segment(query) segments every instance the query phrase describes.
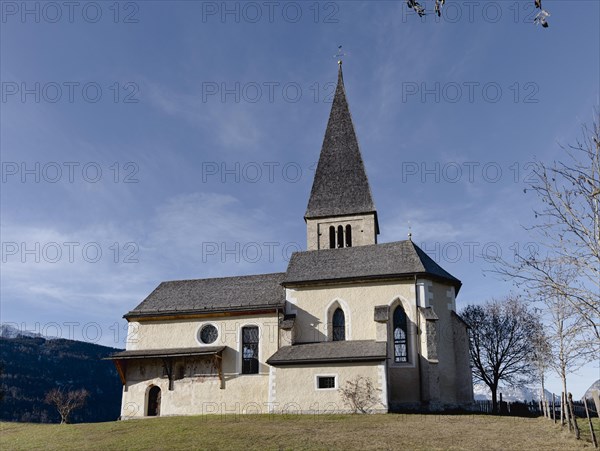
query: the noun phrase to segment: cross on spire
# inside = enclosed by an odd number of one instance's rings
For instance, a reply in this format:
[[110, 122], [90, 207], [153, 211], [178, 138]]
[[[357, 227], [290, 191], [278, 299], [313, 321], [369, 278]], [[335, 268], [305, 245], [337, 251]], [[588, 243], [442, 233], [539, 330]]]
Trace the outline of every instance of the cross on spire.
[[337, 53], [333, 56], [336, 58], [337, 58], [339, 66], [340, 65], [342, 65], [343, 60], [342, 60], [345, 55], [346, 57], [346, 55], [342, 50], [342, 45], [339, 45], [338, 48]]

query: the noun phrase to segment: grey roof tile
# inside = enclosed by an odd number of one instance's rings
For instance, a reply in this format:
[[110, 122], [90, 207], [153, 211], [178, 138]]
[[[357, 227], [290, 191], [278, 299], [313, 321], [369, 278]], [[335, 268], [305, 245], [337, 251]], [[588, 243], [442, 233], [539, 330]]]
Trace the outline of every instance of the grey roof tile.
[[352, 341], [336, 341], [313, 343], [291, 345], [282, 347], [271, 356], [267, 361], [267, 363], [274, 366], [283, 365], [313, 363], [319, 363], [373, 361], [383, 361], [386, 357], [386, 343], [369, 340], [354, 340]]
[[376, 210], [354, 128], [345, 92], [342, 72], [340, 64], [337, 86], [324, 139], [305, 216], [305, 218], [310, 218], [370, 213], [376, 213]]
[[162, 282], [147, 298], [131, 311], [125, 315], [125, 318], [148, 315], [199, 312], [213, 312], [247, 310], [283, 306], [285, 298], [285, 292], [281, 284], [285, 273], [218, 278], [174, 281]]
[[423, 251], [410, 240], [338, 249], [325, 249], [293, 253], [283, 282], [283, 286], [313, 282], [326, 282], [361, 279], [392, 278], [401, 276], [426, 275], [449, 282], [456, 287], [457, 293], [460, 288], [461, 282], [442, 268]]

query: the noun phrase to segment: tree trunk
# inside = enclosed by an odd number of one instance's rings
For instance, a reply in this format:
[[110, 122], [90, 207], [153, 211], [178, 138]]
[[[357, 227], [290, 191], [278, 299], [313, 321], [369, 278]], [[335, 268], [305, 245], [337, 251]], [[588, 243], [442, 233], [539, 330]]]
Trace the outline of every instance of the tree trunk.
[[560, 407], [561, 408], [560, 415], [561, 427], [564, 427], [565, 423], [565, 415], [564, 417], [565, 409], [565, 396], [564, 392], [561, 392], [561, 396]]
[[564, 405], [565, 421], [568, 423], [569, 431], [572, 431], [573, 429], [570, 412], [569, 411], [567, 399], [567, 393], [566, 370], [564, 366], [564, 364], [561, 369], [561, 377], [563, 386], [564, 398]]
[[489, 388], [491, 388], [492, 396], [492, 414], [498, 414], [499, 412], [497, 398], [497, 386], [493, 386]]
[[600, 418], [600, 390], [592, 390], [592, 395], [596, 409], [597, 416]]
[[545, 417], [549, 418], [549, 413], [545, 392], [545, 385], [544, 376], [542, 372], [541, 379], [541, 388], [542, 394], [541, 392], [542, 397], [541, 398], [544, 411], [543, 413]]

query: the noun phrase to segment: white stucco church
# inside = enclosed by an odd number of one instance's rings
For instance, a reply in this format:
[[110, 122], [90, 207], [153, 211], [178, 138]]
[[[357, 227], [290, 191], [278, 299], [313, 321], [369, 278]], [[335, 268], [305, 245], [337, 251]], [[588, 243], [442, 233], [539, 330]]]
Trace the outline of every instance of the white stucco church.
[[340, 62], [338, 82], [306, 213], [307, 251], [293, 253], [286, 272], [248, 276], [162, 282], [142, 303], [124, 315], [130, 325], [126, 350], [112, 356], [123, 385], [122, 418], [167, 415], [288, 412], [292, 413], [335, 412], [348, 410], [338, 389], [358, 376], [372, 380], [378, 401], [371, 406], [374, 413], [406, 409], [431, 410], [466, 407], [474, 401], [468, 347], [467, 326], [456, 312], [455, 298], [462, 283], [443, 269], [410, 240], [378, 244], [379, 222], [348, 106]]

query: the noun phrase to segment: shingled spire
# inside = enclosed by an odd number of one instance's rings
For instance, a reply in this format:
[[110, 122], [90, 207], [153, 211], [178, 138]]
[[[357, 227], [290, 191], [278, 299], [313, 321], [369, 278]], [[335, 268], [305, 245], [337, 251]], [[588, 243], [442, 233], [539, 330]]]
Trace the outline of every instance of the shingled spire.
[[[341, 62], [339, 68], [337, 86], [314, 180], [305, 216], [308, 225], [309, 220], [317, 219], [365, 215], [372, 216], [374, 223], [374, 235], [378, 234], [377, 214], [355, 132], [346, 96]], [[355, 241], [355, 245], [364, 244], [372, 244], [372, 239], [366, 242]], [[319, 229], [318, 234], [322, 235], [323, 231]], [[315, 246], [311, 246], [309, 236], [309, 248]]]

